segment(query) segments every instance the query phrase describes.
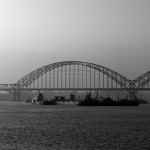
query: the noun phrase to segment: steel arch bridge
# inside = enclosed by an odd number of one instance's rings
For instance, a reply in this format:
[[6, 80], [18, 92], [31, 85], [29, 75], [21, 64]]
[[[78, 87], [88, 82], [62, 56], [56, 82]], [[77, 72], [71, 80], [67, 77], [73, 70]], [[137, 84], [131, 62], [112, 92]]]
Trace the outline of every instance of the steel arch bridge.
[[[65, 62], [60, 62], [48, 65], [45, 66], [35, 70], [24, 77], [15, 83], [15, 85], [19, 85], [21, 89], [25, 89], [30, 88], [34, 89], [36, 86], [36, 88], [45, 89], [53, 89], [51, 90], [58, 89], [71, 89], [76, 90], [81, 89], [85, 90], [88, 89], [114, 89], [119, 88], [118, 86], [125, 89], [131, 86], [130, 82], [127, 78], [116, 72], [110, 69], [96, 64], [84, 62], [76, 61], [63, 61]], [[111, 79], [111, 84], [110, 86], [109, 79]], [[116, 84], [113, 83], [115, 82]]]
[[150, 78], [150, 71], [147, 72], [136, 79], [134, 80], [130, 80], [125, 77], [122, 75], [106, 67], [91, 63], [78, 61], [62, 61], [64, 62], [59, 62], [47, 65], [37, 69], [28, 74], [22, 78], [14, 84], [0, 84], [0, 90], [3, 90], [14, 93], [14, 95], [19, 95], [22, 91], [27, 90], [124, 90], [133, 95], [140, 90], [150, 90], [149, 86]]

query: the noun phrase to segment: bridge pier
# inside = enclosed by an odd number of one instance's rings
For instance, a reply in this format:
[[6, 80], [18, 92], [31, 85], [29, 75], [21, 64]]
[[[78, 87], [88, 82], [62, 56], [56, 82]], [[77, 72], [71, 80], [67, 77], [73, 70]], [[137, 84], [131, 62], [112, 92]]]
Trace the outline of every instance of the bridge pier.
[[13, 101], [16, 102], [20, 102], [21, 100], [21, 92], [18, 90], [14, 90], [13, 95]]
[[128, 100], [136, 100], [137, 98], [135, 92], [136, 91], [129, 91], [128, 94]]

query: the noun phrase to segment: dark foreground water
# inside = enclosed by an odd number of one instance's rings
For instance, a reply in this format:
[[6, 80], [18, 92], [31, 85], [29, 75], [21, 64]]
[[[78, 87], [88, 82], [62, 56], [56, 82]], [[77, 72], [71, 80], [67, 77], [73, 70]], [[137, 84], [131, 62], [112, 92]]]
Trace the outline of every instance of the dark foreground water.
[[102, 106], [98, 107], [85, 107], [63, 104], [65, 105], [50, 106], [46, 106], [35, 104], [36, 105], [29, 104], [22, 102], [17, 103], [15, 102], [0, 102], [0, 150], [53, 150], [57, 149], [64, 150], [87, 150], [98, 149], [103, 150], [107, 149], [114, 150], [120, 149], [127, 150], [125, 149], [138, 150], [150, 150], [150, 105], [141, 105], [138, 107], [107, 107]]

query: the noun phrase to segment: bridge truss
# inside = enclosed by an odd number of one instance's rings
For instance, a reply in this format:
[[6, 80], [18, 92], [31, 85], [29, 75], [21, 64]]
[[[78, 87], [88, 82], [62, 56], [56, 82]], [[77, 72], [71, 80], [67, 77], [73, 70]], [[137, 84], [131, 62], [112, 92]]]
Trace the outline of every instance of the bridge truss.
[[150, 88], [149, 84], [150, 80], [150, 71], [146, 73], [134, 80], [130, 80], [125, 77], [122, 75], [106, 67], [91, 63], [78, 61], [62, 61], [64, 62], [59, 62], [47, 65], [37, 69], [28, 74], [22, 78], [14, 84], [0, 84], [0, 90], [3, 90], [16, 93], [19, 93], [25, 90], [72, 90], [70, 91], [77, 90], [124, 90], [128, 92], [129, 93], [135, 94], [138, 90], [149, 90]]

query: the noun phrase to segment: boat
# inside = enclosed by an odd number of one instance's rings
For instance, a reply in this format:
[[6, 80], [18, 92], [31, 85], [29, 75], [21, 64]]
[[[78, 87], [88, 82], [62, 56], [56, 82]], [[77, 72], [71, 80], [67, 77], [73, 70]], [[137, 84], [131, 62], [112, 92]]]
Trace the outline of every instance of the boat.
[[91, 98], [91, 93], [90, 93], [86, 95], [84, 99], [85, 100], [80, 100], [77, 105], [80, 106], [100, 106], [100, 101], [96, 99]]
[[122, 99], [117, 101], [113, 101], [112, 99], [108, 97], [109, 98], [106, 98], [101, 101], [100, 102], [100, 106], [139, 106], [140, 102], [136, 100], [132, 100]]
[[126, 99], [127, 98], [123, 99], [116, 101], [112, 100], [109, 96], [106, 98], [101, 99], [103, 100], [99, 100], [97, 99], [91, 98], [91, 94], [87, 94], [89, 95], [86, 95], [85, 99], [81, 101], [78, 101], [80, 102], [76, 105], [81, 106], [139, 106], [140, 102], [136, 100], [128, 100]]
[[40, 103], [43, 105], [57, 105], [57, 101], [55, 100], [45, 100]]

